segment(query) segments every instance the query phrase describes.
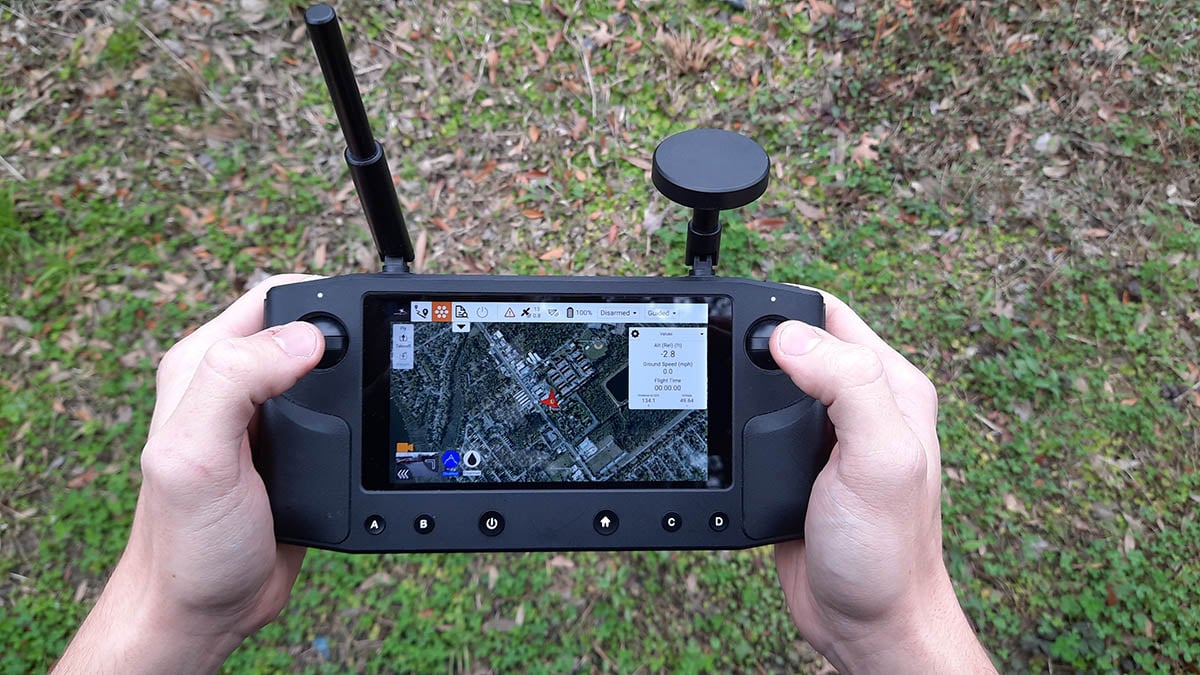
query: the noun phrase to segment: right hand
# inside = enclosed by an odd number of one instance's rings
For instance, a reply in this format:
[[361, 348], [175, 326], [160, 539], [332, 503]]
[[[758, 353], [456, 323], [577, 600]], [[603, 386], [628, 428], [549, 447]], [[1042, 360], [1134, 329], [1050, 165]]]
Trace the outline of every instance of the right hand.
[[931, 381], [870, 329], [845, 303], [825, 293], [827, 331], [789, 320], [776, 329], [771, 339], [771, 354], [796, 385], [825, 404], [838, 437], [829, 462], [815, 481], [806, 517], [805, 539], [776, 546], [777, 568], [792, 616], [806, 639], [843, 671], [922, 672], [995, 672], [959, 606], [942, 558], [940, 495], [940, 450], [936, 431], [937, 397]]

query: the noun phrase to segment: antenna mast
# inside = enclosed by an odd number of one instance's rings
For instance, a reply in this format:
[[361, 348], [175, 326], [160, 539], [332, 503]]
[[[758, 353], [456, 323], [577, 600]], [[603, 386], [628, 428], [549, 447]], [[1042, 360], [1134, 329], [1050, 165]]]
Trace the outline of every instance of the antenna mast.
[[305, 18], [309, 36], [315, 51], [347, 145], [345, 157], [378, 252], [384, 264], [384, 273], [408, 273], [408, 263], [414, 260], [414, 250], [408, 233], [382, 145], [373, 137], [335, 11], [328, 4], [319, 4], [306, 9]]

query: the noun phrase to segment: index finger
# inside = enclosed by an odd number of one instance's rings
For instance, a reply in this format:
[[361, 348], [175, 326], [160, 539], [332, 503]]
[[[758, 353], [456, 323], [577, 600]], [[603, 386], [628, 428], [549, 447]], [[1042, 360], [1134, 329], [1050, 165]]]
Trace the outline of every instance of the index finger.
[[205, 354], [212, 345], [224, 339], [249, 336], [262, 330], [264, 301], [268, 291], [277, 286], [323, 278], [317, 275], [286, 274], [269, 277], [249, 290], [213, 319], [198, 328], [171, 348], [160, 362], [157, 375], [157, 392], [155, 408], [150, 427], [151, 435], [167, 419], [171, 416]]
[[192, 340], [205, 343], [200, 352], [200, 358], [210, 345], [219, 340], [234, 337], [243, 337], [251, 335], [263, 329], [263, 305], [267, 292], [273, 287], [323, 278], [318, 275], [296, 274], [283, 274], [268, 277], [241, 296], [215, 318], [201, 326], [193, 333], [184, 339], [181, 344]]
[[826, 332], [844, 341], [868, 347], [878, 355], [888, 373], [896, 392], [897, 403], [905, 416], [911, 420], [924, 418], [937, 420], [937, 397], [934, 388], [925, 374], [883, 339], [844, 301], [822, 289], [805, 286], [798, 286], [820, 293], [825, 301]]
[[878, 352], [882, 350], [900, 355], [889, 345], [846, 303], [836, 296], [822, 289], [797, 284], [796, 286], [819, 293], [823, 297], [825, 305], [825, 330], [843, 341], [859, 344], [870, 347]]

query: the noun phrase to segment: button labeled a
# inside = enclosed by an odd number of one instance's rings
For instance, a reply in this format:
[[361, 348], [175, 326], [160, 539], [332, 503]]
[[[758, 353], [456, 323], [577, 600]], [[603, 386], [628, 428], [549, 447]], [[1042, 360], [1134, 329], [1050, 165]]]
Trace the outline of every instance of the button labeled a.
[[376, 515], [372, 515], [367, 518], [364, 525], [369, 534], [374, 535], [379, 535], [386, 529], [386, 522], [382, 516]]

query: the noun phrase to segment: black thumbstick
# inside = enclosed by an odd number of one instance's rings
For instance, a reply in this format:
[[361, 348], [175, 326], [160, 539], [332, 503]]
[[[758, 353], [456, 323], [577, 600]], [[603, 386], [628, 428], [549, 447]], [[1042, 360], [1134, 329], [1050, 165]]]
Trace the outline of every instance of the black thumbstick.
[[747, 334], [746, 341], [747, 355], [754, 364], [765, 370], [778, 370], [779, 366], [772, 357], [769, 347], [770, 339], [775, 328], [783, 322], [783, 318], [771, 316], [763, 318], [754, 323]]
[[654, 152], [652, 164], [652, 180], [656, 188], [670, 200], [694, 210], [687, 237], [686, 263], [693, 268], [692, 275], [709, 274], [718, 261], [721, 229], [718, 211], [742, 207], [754, 201], [764, 193], [769, 181], [770, 160], [765, 151], [755, 141], [734, 132], [717, 129], [695, 129], [673, 135], [661, 142]]
[[343, 324], [335, 318], [325, 314], [316, 314], [303, 317], [301, 320], [311, 323], [322, 333], [325, 341], [325, 351], [315, 369], [326, 369], [337, 365], [344, 357], [348, 351], [349, 345], [349, 339], [348, 334]]

